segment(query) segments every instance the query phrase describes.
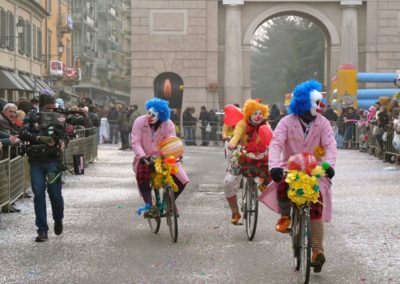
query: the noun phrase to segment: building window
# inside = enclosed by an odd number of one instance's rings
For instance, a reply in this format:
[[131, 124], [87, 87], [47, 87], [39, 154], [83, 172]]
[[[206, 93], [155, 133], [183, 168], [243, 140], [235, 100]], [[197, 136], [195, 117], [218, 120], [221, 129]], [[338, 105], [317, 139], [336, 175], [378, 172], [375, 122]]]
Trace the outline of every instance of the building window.
[[51, 13], [51, 1], [53, 0], [47, 0], [47, 11]]

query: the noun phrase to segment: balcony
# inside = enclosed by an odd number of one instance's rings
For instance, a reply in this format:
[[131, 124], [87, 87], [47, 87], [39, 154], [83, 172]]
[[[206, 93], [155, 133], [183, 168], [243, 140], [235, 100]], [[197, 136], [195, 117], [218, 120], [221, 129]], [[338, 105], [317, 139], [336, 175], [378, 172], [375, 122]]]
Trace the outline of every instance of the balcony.
[[111, 17], [115, 19], [117, 19], [118, 13], [117, 14], [116, 9], [109, 4], [104, 4], [98, 5], [98, 14], [104, 17], [108, 17], [107, 16]]
[[80, 80], [84, 83], [100, 84], [100, 80], [93, 75], [91, 74], [85, 73], [87, 74], [82, 75], [82, 80]]
[[73, 29], [74, 19], [74, 17], [70, 15], [64, 14], [59, 18], [59, 20], [57, 24], [57, 32], [60, 34], [71, 33]]
[[72, 18], [73, 24], [78, 28], [79, 28], [84, 24], [89, 27], [95, 30], [96, 29], [96, 25], [93, 16], [90, 16], [86, 13], [75, 13]]
[[96, 52], [89, 47], [85, 46], [85, 47], [79, 45], [75, 45], [73, 46], [74, 50], [74, 55], [76, 51], [77, 53], [76, 55], [80, 56], [80, 59], [83, 61], [88, 62], [92, 62], [96, 61], [97, 56], [97, 52]]
[[73, 16], [74, 25], [81, 25], [82, 23], [82, 13], [74, 13]]

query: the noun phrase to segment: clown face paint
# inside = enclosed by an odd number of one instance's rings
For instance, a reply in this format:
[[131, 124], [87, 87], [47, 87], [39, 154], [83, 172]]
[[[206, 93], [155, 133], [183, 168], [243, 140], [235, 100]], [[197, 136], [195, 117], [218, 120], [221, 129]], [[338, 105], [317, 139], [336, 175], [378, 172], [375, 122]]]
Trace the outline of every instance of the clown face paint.
[[315, 90], [313, 90], [310, 94], [311, 105], [311, 109], [310, 111], [313, 116], [316, 116], [317, 112], [320, 113], [322, 112], [322, 108], [324, 107], [324, 103], [322, 101], [323, 97], [321, 93], [319, 91]]
[[150, 108], [147, 113], [147, 117], [149, 124], [154, 124], [158, 121], [159, 117], [159, 113], [155, 111], [155, 109], [154, 108]]
[[252, 114], [250, 118], [252, 122], [256, 124], [261, 123], [264, 119], [264, 118], [262, 114], [261, 110], [258, 110], [256, 111]]

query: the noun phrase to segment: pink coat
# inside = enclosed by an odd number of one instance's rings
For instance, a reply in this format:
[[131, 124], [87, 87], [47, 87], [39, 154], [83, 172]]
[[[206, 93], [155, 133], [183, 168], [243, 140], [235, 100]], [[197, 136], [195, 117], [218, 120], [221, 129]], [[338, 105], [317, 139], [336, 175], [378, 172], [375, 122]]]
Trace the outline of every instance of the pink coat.
[[[329, 121], [324, 117], [318, 113], [305, 139], [304, 134], [300, 121], [297, 115], [289, 115], [281, 119], [274, 132], [269, 149], [269, 169], [278, 167], [286, 169], [288, 160], [291, 155], [303, 152], [313, 153], [315, 146], [319, 145], [323, 147], [325, 151], [325, 156], [321, 159], [328, 162], [332, 168], [335, 168], [337, 149], [333, 131]], [[320, 178], [320, 187], [324, 205], [323, 216], [323, 221], [330, 221], [332, 213], [332, 204], [331, 181], [327, 178]], [[259, 199], [272, 210], [279, 213], [279, 209], [276, 197], [276, 183], [272, 182], [268, 185], [268, 189], [261, 194]]]
[[[134, 123], [132, 128], [131, 135], [131, 144], [133, 151], [135, 155], [133, 163], [133, 169], [136, 174], [136, 172], [138, 163], [141, 157], [146, 156], [159, 156], [160, 152], [158, 148], [159, 142], [164, 139], [171, 136], [176, 136], [175, 126], [174, 126], [173, 122], [169, 120], [161, 123], [157, 130], [153, 136], [150, 126], [147, 120], [147, 116], [144, 115], [137, 118]], [[189, 183], [189, 179], [181, 164], [182, 163], [178, 163], [179, 172], [175, 176], [184, 184]]]

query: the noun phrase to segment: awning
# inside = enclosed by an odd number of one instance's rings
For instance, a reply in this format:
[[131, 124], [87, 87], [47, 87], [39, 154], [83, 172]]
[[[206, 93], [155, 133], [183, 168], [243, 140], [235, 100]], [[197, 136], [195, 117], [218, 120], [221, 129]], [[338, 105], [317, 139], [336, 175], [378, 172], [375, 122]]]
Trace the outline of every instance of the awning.
[[35, 85], [34, 79], [30, 77], [30, 76], [26, 74], [20, 73], [20, 77], [30, 86], [32, 90], [36, 90], [37, 89]]
[[17, 73], [11, 72], [10, 73], [15, 79], [16, 80], [21, 84], [19, 85], [22, 85], [25, 91], [29, 92], [33, 92], [33, 88], [30, 87]]
[[36, 78], [36, 87], [39, 92], [43, 90], [48, 90], [53, 94], [55, 94], [53, 90], [42, 80], [38, 78]]
[[24, 87], [14, 75], [13, 77], [13, 72], [7, 70], [1, 69], [0, 70], [0, 89], [20, 90], [25, 91], [27, 90]]

